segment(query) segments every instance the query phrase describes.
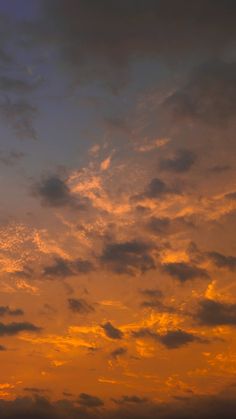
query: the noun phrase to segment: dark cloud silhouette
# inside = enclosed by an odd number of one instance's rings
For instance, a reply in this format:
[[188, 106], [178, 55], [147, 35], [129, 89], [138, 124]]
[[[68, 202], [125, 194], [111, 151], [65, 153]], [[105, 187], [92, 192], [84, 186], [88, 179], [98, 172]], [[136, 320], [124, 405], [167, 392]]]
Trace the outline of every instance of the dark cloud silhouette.
[[218, 125], [229, 121], [235, 117], [236, 107], [234, 99], [236, 92], [236, 63], [232, 62], [226, 62], [218, 60], [213, 60], [205, 64], [196, 70], [188, 84], [174, 93], [165, 101], [164, 106], [169, 110], [178, 118], [190, 119], [197, 122], [201, 121], [209, 124]]
[[201, 338], [195, 334], [189, 333], [180, 329], [174, 330], [168, 330], [165, 334], [160, 334], [156, 332], [149, 328], [142, 328], [132, 332], [132, 336], [136, 338], [147, 339], [151, 339], [163, 345], [168, 349], [176, 349], [186, 345], [193, 342], [202, 343], [210, 343], [206, 340]]
[[213, 166], [209, 168], [209, 172], [212, 172], [214, 174], [221, 174], [226, 172], [232, 169], [231, 168], [229, 165], [216, 165], [214, 166]]
[[118, 339], [122, 339], [123, 337], [123, 332], [117, 328], [113, 326], [110, 322], [108, 322], [102, 325], [101, 326], [105, 333], [107, 337], [111, 338], [109, 339], [114, 339], [114, 340]]
[[202, 325], [211, 326], [229, 325], [236, 326], [236, 304], [227, 303], [213, 300], [209, 299], [205, 299], [200, 301], [198, 310], [193, 317]]
[[70, 298], [68, 301], [69, 307], [72, 312], [82, 314], [88, 314], [94, 312], [95, 310], [87, 301], [81, 298], [79, 299]]
[[145, 289], [140, 291], [141, 295], [142, 295], [146, 298], [148, 298], [146, 300], [141, 302], [141, 307], [146, 308], [150, 308], [155, 310], [159, 312], [167, 312], [172, 313], [176, 311], [177, 310], [173, 307], [167, 306], [160, 300], [163, 296], [163, 294], [160, 290], [156, 289]]
[[235, 192], [227, 193], [225, 196], [226, 199], [232, 200], [236, 200], [236, 190]]
[[85, 274], [90, 272], [94, 270], [92, 263], [86, 260], [78, 259], [70, 261], [71, 260], [60, 258], [55, 258], [54, 264], [44, 267], [43, 272], [43, 276], [51, 278], [57, 277], [60, 278], [64, 278], [78, 274]]
[[79, 398], [77, 401], [81, 406], [89, 408], [95, 408], [100, 407], [104, 405], [104, 402], [99, 397], [90, 395], [85, 393], [81, 393], [79, 396]]
[[17, 79], [10, 77], [2, 75], [0, 77], [0, 91], [11, 93], [10, 92], [17, 94], [19, 94], [30, 93], [36, 86], [37, 85], [32, 85], [27, 82], [24, 80]]
[[161, 160], [160, 164], [160, 168], [163, 170], [172, 172], [177, 173], [183, 173], [189, 171], [192, 167], [196, 161], [196, 155], [193, 151], [185, 149], [181, 149], [176, 151], [176, 153], [174, 157]]
[[150, 298], [161, 298], [163, 295], [162, 291], [161, 291], [158, 289], [144, 289], [140, 290], [140, 293], [144, 296]]
[[173, 307], [165, 305], [163, 302], [156, 298], [151, 298], [153, 299], [143, 301], [141, 304], [141, 307], [146, 308], [150, 308], [156, 311], [162, 313], [160, 312], [175, 313], [176, 311], [177, 310]]
[[31, 323], [27, 322], [13, 322], [6, 324], [0, 323], [0, 336], [11, 336], [16, 335], [21, 332], [37, 332], [41, 331], [41, 328]]
[[48, 389], [43, 388], [31, 387], [25, 387], [24, 390], [26, 392], [38, 394], [48, 392]]
[[165, 234], [169, 230], [171, 222], [169, 218], [165, 217], [160, 218], [158, 217], [151, 217], [148, 222], [147, 225], [148, 230], [156, 234]]
[[116, 359], [117, 359], [121, 356], [125, 355], [127, 352], [127, 348], [123, 347], [119, 347], [115, 349], [110, 353], [111, 358]]
[[189, 1], [179, 0], [175, 2], [171, 0], [145, 0], [122, 0], [118, 2], [113, 0], [102, 0], [98, 2], [94, 0], [43, 0], [44, 16], [43, 20], [36, 30], [35, 24], [28, 28], [28, 33], [37, 41], [54, 44], [59, 47], [64, 64], [74, 71], [74, 77], [77, 81], [84, 82], [94, 78], [101, 79], [110, 85], [123, 85], [127, 78], [127, 72], [130, 60], [154, 57], [174, 63], [186, 57], [215, 56], [233, 43], [236, 37], [235, 22], [236, 9], [233, 0], [219, 1], [207, 0]]
[[12, 63], [12, 57], [5, 51], [1, 48], [0, 49], [0, 58], [1, 64], [3, 64], [7, 65]]
[[64, 206], [75, 207], [76, 205], [76, 200], [69, 188], [65, 180], [61, 179], [58, 175], [53, 175], [55, 176], [50, 176], [43, 179], [38, 183], [34, 185], [32, 189], [33, 195], [37, 196], [41, 199], [42, 205], [50, 207], [66, 207]]
[[181, 397], [177, 397], [167, 402], [156, 402], [137, 396], [127, 395], [114, 400], [116, 408], [105, 408], [101, 399], [95, 396], [91, 396], [86, 394], [79, 397], [79, 407], [73, 401], [65, 400], [61, 400], [50, 402], [47, 398], [37, 395], [33, 398], [29, 397], [19, 397], [14, 400], [0, 400], [0, 415], [1, 419], [63, 419], [71, 418], [76, 419], [97, 419], [101, 418], [108, 419], [118, 419], [122, 418], [129, 419], [220, 419], [235, 419], [236, 401], [235, 392], [233, 388], [228, 387], [218, 394], [202, 395], [185, 395]]
[[54, 264], [44, 267], [43, 272], [43, 276], [49, 277], [53, 277], [66, 278], [66, 277], [74, 275], [74, 273], [72, 269], [71, 270], [70, 262], [64, 259], [60, 258], [55, 258], [55, 260]]
[[6, 316], [4, 315], [13, 316], [20, 316], [24, 314], [24, 311], [21, 309], [12, 309], [8, 306], [0, 306], [0, 316]]
[[162, 265], [162, 269], [168, 274], [173, 277], [177, 279], [181, 282], [185, 282], [185, 281], [197, 278], [209, 278], [209, 276], [208, 272], [204, 269], [194, 265], [184, 262], [175, 262], [173, 263], [167, 263]]
[[115, 403], [120, 405], [125, 404], [138, 404], [147, 403], [148, 401], [148, 399], [144, 397], [140, 397], [135, 395], [131, 396], [125, 395], [118, 399], [112, 399]]
[[103, 265], [114, 272], [120, 274], [127, 274], [134, 275], [138, 271], [143, 273], [151, 269], [155, 269], [155, 263], [154, 259], [149, 252], [153, 249], [151, 245], [138, 240], [129, 241], [118, 243], [110, 243], [106, 245], [100, 258]]
[[158, 178], [153, 178], [147, 186], [143, 193], [135, 195], [131, 197], [131, 200], [135, 201], [139, 201], [147, 198], [150, 199], [160, 199], [166, 196], [166, 195], [175, 194], [180, 194], [180, 190], [176, 187], [167, 185], [164, 181]]
[[6, 351], [7, 350], [5, 346], [4, 345], [0, 345], [0, 351]]
[[0, 163], [6, 166], [13, 166], [19, 162], [19, 161], [26, 155], [22, 152], [12, 150], [8, 152], [0, 151]]
[[37, 108], [33, 105], [24, 100], [14, 100], [6, 98], [0, 102], [0, 115], [7, 124], [12, 127], [16, 135], [20, 139], [32, 139], [37, 140], [37, 134], [33, 125], [35, 119], [38, 113]]
[[216, 252], [208, 252], [207, 255], [213, 262], [217, 267], [223, 268], [227, 268], [230, 270], [234, 271], [236, 268], [236, 257], [234, 256], [226, 256], [220, 253]]

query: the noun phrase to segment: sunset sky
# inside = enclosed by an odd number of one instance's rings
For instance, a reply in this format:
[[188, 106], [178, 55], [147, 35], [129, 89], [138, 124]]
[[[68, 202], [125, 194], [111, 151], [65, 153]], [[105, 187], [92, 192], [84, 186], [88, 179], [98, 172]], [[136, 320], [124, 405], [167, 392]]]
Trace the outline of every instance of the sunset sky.
[[236, 410], [236, 242], [235, 238], [236, 190], [236, 0], [0, 0], [0, 323], [0, 419], [201, 419], [234, 419]]

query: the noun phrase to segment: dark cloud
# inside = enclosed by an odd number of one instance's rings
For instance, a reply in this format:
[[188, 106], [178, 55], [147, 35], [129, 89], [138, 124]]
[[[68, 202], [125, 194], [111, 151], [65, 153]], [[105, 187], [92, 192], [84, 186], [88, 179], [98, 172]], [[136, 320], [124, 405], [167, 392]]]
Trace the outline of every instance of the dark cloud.
[[236, 304], [226, 303], [213, 300], [209, 299], [205, 299], [200, 301], [198, 310], [194, 317], [200, 324], [208, 326], [233, 325], [232, 326], [236, 325]]
[[0, 151], [0, 163], [6, 166], [12, 166], [19, 162], [25, 155], [24, 153], [17, 151], [12, 150], [9, 152]]
[[176, 309], [173, 307], [165, 305], [163, 302], [156, 298], [151, 298], [153, 299], [143, 301], [141, 304], [141, 307], [146, 308], [150, 308], [158, 312], [176, 313]]
[[128, 273], [126, 274], [134, 275], [138, 271], [143, 273], [151, 269], [155, 269], [155, 262], [150, 252], [152, 249], [152, 245], [136, 240], [124, 242], [118, 243], [110, 243], [106, 245], [100, 258], [103, 265], [111, 270], [116, 273], [121, 274]]
[[236, 190], [235, 192], [227, 193], [225, 196], [226, 199], [232, 200], [236, 200]]
[[193, 342], [202, 343], [209, 343], [207, 340], [203, 339], [196, 335], [187, 332], [180, 329], [174, 330], [170, 330], [163, 334], [160, 334], [148, 328], [142, 328], [132, 332], [133, 337], [137, 338], [146, 339], [151, 339], [163, 345], [168, 349], [176, 349], [184, 346], [189, 344]]
[[215, 174], [219, 174], [224, 173], [232, 169], [231, 168], [229, 165], [216, 165], [211, 167], [210, 166], [209, 171]]
[[4, 315], [13, 316], [20, 316], [24, 314], [24, 311], [21, 309], [12, 309], [8, 306], [0, 306], [0, 316], [6, 316]]
[[[0, 419], [65, 419], [69, 418], [74, 419], [97, 419], [101, 418], [108, 419], [118, 419], [122, 418], [127, 419], [191, 419], [235, 419], [236, 399], [233, 388], [228, 387], [223, 391], [217, 394], [203, 395], [184, 395], [168, 402], [155, 402], [151, 400], [145, 400], [145, 397], [127, 395], [115, 400], [117, 408], [108, 409], [103, 406], [103, 401], [99, 398], [95, 396], [85, 395], [79, 397], [79, 407], [77, 407], [73, 401], [65, 400], [60, 400], [51, 402], [44, 397], [37, 395], [33, 398], [27, 397], [16, 398], [15, 400], [0, 400]], [[103, 407], [101, 411], [98, 407]], [[93, 404], [93, 398], [95, 399]]]
[[144, 296], [150, 298], [161, 298], [163, 295], [162, 291], [161, 291], [157, 289], [142, 289], [144, 290], [140, 290], [140, 293]]
[[0, 323], [0, 336], [11, 336], [16, 335], [21, 332], [37, 332], [41, 331], [41, 328], [31, 323], [27, 322], [13, 322], [6, 324]]
[[32, 393], [34, 393], [38, 394], [48, 392], [48, 389], [43, 388], [31, 387], [26, 387], [25, 386], [24, 391]]
[[89, 408], [95, 408], [100, 407], [104, 405], [104, 403], [99, 397], [90, 395], [85, 393], [81, 393], [79, 396], [79, 398], [77, 401], [81, 406]]
[[164, 336], [163, 334], [160, 338], [160, 342], [169, 349], [175, 349], [186, 345], [192, 342], [207, 343], [209, 342], [200, 338], [191, 333], [186, 332], [181, 330], [175, 330], [173, 331], [168, 331]]
[[0, 353], [2, 351], [6, 351], [7, 350], [5, 346], [4, 345], [0, 345]]
[[189, 119], [196, 122], [200, 121], [215, 125], [224, 123], [229, 121], [235, 117], [236, 105], [234, 98], [236, 93], [236, 63], [232, 62], [224, 62], [219, 60], [215, 60], [205, 64], [196, 70], [188, 84], [178, 90], [167, 99], [164, 104], [177, 118]]
[[121, 356], [125, 355], [127, 352], [127, 348], [123, 347], [119, 347], [115, 349], [110, 353], [111, 358], [116, 359], [117, 359]]
[[25, 264], [21, 270], [17, 270], [13, 272], [14, 276], [21, 278], [25, 278], [29, 279], [33, 277], [34, 272], [32, 268], [30, 266], [26, 266]]
[[48, 266], [45, 266], [43, 270], [43, 276], [51, 278], [56, 277], [60, 278], [64, 278], [75, 275], [80, 274], [85, 274], [90, 272], [94, 270], [93, 264], [89, 261], [80, 259], [70, 260], [57, 257], [55, 259], [53, 264]]
[[151, 217], [148, 222], [147, 225], [148, 230], [149, 230], [154, 233], [159, 234], [163, 234], [167, 232], [169, 230], [170, 226], [171, 223], [169, 218], [165, 217], [160, 218], [158, 217]]
[[153, 178], [143, 193], [135, 195], [131, 197], [131, 200], [135, 201], [139, 201], [145, 199], [160, 199], [166, 196], [166, 195], [175, 194], [180, 194], [180, 190], [176, 187], [167, 185], [164, 181], [158, 178]]
[[111, 399], [117, 404], [138, 404], [147, 403], [148, 401], [148, 399], [144, 397], [140, 397], [135, 395], [131, 396], [125, 395], [118, 399]]
[[175, 2], [171, 0], [120, 0], [119, 2], [112, 0], [54, 0], [49, 1], [44, 0], [44, 18], [37, 31], [34, 24], [28, 31], [42, 42], [50, 42], [58, 46], [61, 52], [63, 62], [71, 69], [74, 69], [74, 77], [81, 82], [87, 81], [93, 78], [101, 79], [111, 85], [117, 84], [122, 85], [127, 78], [127, 71], [130, 60], [135, 59], [152, 58], [165, 59], [169, 62], [178, 62], [185, 57], [215, 56], [233, 43], [236, 37], [235, 22], [236, 8], [233, 0], [220, 1], [206, 0], [191, 1], [179, 0]]
[[119, 339], [119, 340], [123, 338], [123, 332], [117, 328], [113, 326], [110, 322], [108, 322], [102, 325], [101, 326], [105, 333], [107, 337], [111, 338], [109, 339], [115, 339], [113, 340]]
[[5, 51], [1, 48], [0, 49], [0, 58], [1, 64], [3, 64], [7, 65], [12, 63], [12, 57]]
[[32, 85], [27, 82], [23, 80], [13, 78], [6, 76], [1, 75], [0, 78], [0, 91], [11, 93], [10, 92], [17, 94], [19, 94], [30, 93], [36, 86], [37, 85]]
[[94, 312], [95, 310], [87, 301], [81, 298], [79, 299], [70, 298], [68, 301], [69, 307], [72, 312], [82, 314], [88, 314]]
[[0, 115], [7, 124], [12, 127], [15, 132], [16, 136], [20, 139], [32, 139], [37, 140], [37, 134], [33, 125], [35, 117], [37, 116], [38, 111], [36, 107], [29, 103], [24, 100], [20, 100], [14, 101], [6, 97], [0, 104]]
[[72, 269], [71, 270], [70, 262], [67, 260], [60, 258], [55, 258], [55, 262], [52, 265], [44, 267], [43, 272], [43, 276], [49, 277], [53, 277], [66, 278], [66, 277], [74, 275], [74, 273]]
[[157, 235], [161, 235], [163, 236], [175, 234], [191, 228], [191, 229], [195, 228], [195, 223], [194, 216], [184, 216], [186, 217], [181, 216], [171, 219], [167, 217], [157, 217], [153, 216], [148, 219], [146, 226], [147, 230], [153, 234]]
[[208, 273], [205, 269], [197, 267], [197, 266], [184, 262], [177, 262], [173, 263], [167, 263], [162, 265], [162, 269], [168, 274], [173, 277], [178, 279], [181, 282], [185, 282], [185, 281], [197, 278], [209, 278], [209, 274]]
[[65, 180], [61, 179], [58, 175], [54, 175], [43, 179], [38, 183], [33, 186], [32, 191], [34, 195], [39, 197], [43, 205], [50, 207], [65, 207], [67, 206], [72, 207], [76, 207], [76, 200], [67, 184]]
[[176, 153], [174, 157], [161, 160], [160, 164], [160, 168], [163, 170], [172, 172], [177, 173], [183, 173], [188, 171], [191, 169], [195, 162], [197, 157], [193, 151], [185, 149], [181, 149], [176, 151]]
[[220, 253], [216, 252], [208, 252], [207, 255], [213, 262], [217, 267], [223, 268], [227, 268], [230, 270], [234, 271], [236, 268], [236, 257], [234, 256], [226, 256]]
[[172, 313], [176, 311], [174, 307], [167, 306], [160, 300], [163, 296], [163, 294], [160, 290], [156, 289], [145, 289], [140, 291], [141, 294], [147, 299], [141, 303], [141, 307], [146, 308], [150, 308], [155, 310], [159, 312], [167, 312]]

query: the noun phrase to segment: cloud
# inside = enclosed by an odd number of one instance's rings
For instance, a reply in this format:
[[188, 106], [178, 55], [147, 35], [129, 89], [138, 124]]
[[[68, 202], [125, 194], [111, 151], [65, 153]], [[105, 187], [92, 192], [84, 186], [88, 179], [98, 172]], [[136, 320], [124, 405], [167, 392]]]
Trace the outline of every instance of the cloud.
[[232, 200], [236, 200], [236, 190], [235, 192], [227, 193], [225, 196], [226, 199]]
[[79, 398], [77, 401], [81, 406], [89, 408], [95, 408], [100, 407], [104, 405], [104, 402], [99, 397], [90, 395], [86, 393], [80, 393]]
[[139, 405], [140, 404], [147, 403], [148, 401], [148, 399], [144, 397], [140, 397], [135, 395], [131, 396], [125, 395], [118, 399], [111, 399], [117, 404], [121, 404], [119, 405], [126, 404], [135, 404]]
[[48, 266], [45, 266], [43, 270], [43, 276], [51, 278], [56, 277], [61, 278], [65, 278], [67, 277], [76, 275], [82, 273], [80, 274], [85, 274], [90, 272], [94, 270], [93, 264], [89, 261], [80, 259], [70, 260], [57, 257], [55, 259], [53, 264]]
[[208, 326], [214, 326], [229, 325], [236, 326], [236, 304], [227, 303], [213, 300], [211, 299], [205, 299], [200, 301], [198, 310], [195, 314], [194, 317], [200, 324]]
[[176, 151], [176, 153], [174, 157], [161, 160], [160, 164], [160, 168], [163, 170], [175, 173], [182, 173], [187, 172], [191, 169], [194, 164], [196, 160], [196, 156], [194, 152], [190, 150], [185, 149], [181, 149]]
[[232, 62], [226, 62], [218, 60], [214, 60], [206, 63], [194, 71], [190, 81], [183, 87], [179, 89], [174, 93], [165, 101], [164, 105], [175, 117], [183, 119], [188, 119], [195, 122], [203, 122], [209, 124], [217, 125], [228, 122], [235, 117], [236, 107], [234, 98], [236, 93], [236, 63]]
[[0, 114], [3, 120], [12, 127], [15, 132], [16, 136], [20, 139], [32, 139], [37, 140], [37, 134], [34, 128], [33, 123], [36, 116], [38, 112], [37, 108], [24, 100], [20, 100], [14, 101], [6, 97], [0, 104]]
[[171, 263], [167, 263], [162, 265], [162, 269], [169, 275], [173, 277], [178, 279], [181, 282], [185, 282], [185, 281], [197, 278], [209, 278], [209, 274], [208, 273], [205, 269], [197, 267], [197, 266], [184, 262], [175, 262]]
[[201, 338], [194, 334], [184, 331], [180, 329], [174, 330], [169, 330], [163, 334], [158, 333], [148, 328], [142, 328], [132, 332], [133, 337], [140, 339], [151, 339], [162, 344], [168, 349], [177, 349], [181, 347], [185, 346], [192, 342], [205, 343], [210, 343], [206, 340]]
[[168, 306], [162, 303], [160, 300], [154, 298], [152, 299], [143, 301], [141, 304], [141, 307], [146, 308], [150, 308], [158, 312], [176, 313], [176, 309], [174, 307]]
[[131, 200], [138, 201], [145, 199], [159, 199], [171, 194], [178, 194], [181, 192], [175, 187], [167, 185], [164, 181], [158, 178], [153, 178], [147, 186], [143, 193], [135, 195], [131, 197]]
[[217, 267], [222, 268], [228, 268], [229, 270], [234, 271], [236, 268], [236, 257], [234, 256], [226, 256], [220, 253], [216, 252], [208, 252], [207, 255], [213, 262]]
[[121, 356], [125, 355], [127, 352], [127, 348], [123, 347], [119, 347], [115, 349], [110, 353], [111, 358], [116, 359], [120, 357]]
[[41, 200], [42, 205], [49, 207], [65, 207], [67, 206], [72, 207], [76, 207], [76, 200], [69, 188], [65, 180], [61, 179], [58, 175], [53, 175], [55, 176], [50, 176], [43, 179], [40, 182], [33, 185], [32, 191], [34, 196], [38, 196]]
[[110, 322], [108, 322], [102, 325], [101, 326], [105, 333], [107, 337], [111, 338], [109, 339], [119, 340], [123, 338], [123, 332], [117, 328], [113, 326]]
[[143, 273], [147, 271], [155, 268], [155, 262], [153, 258], [150, 253], [152, 246], [149, 244], [136, 240], [118, 243], [110, 243], [106, 245], [100, 258], [103, 265], [111, 270], [115, 273], [122, 274], [126, 273], [127, 274], [134, 275], [138, 271]]
[[150, 298], [161, 298], [163, 295], [162, 291], [161, 291], [157, 289], [142, 289], [144, 290], [140, 290], [140, 293], [144, 296]]
[[0, 151], [0, 163], [6, 166], [12, 166], [19, 162], [25, 155], [24, 153], [17, 151], [11, 150], [10, 152], [6, 152]]
[[30, 93], [36, 86], [37, 85], [32, 85], [27, 82], [23, 80], [12, 78], [7, 76], [1, 75], [0, 78], [0, 91], [11, 93], [10, 92], [17, 94], [21, 94]]
[[27, 322], [13, 322], [6, 324], [0, 323], [0, 336], [11, 336], [16, 335], [21, 332], [37, 332], [41, 331], [41, 328], [31, 323]]
[[148, 222], [147, 225], [148, 230], [152, 231], [153, 233], [162, 234], [166, 233], [169, 230], [170, 226], [171, 223], [169, 218], [167, 217], [151, 217]]
[[12, 309], [8, 307], [10, 306], [0, 306], [0, 317], [3, 316], [7, 315], [12, 316], [20, 316], [24, 314], [24, 311], [21, 309]]
[[97, 2], [93, 0], [43, 0], [44, 16], [37, 29], [35, 22], [31, 27], [31, 32], [28, 23], [28, 39], [32, 35], [37, 42], [58, 46], [63, 61], [70, 70], [74, 70], [74, 78], [80, 82], [86, 82], [92, 79], [100, 79], [109, 85], [122, 86], [127, 79], [127, 73], [130, 61], [155, 57], [173, 63], [178, 62], [185, 58], [191, 59], [201, 56], [216, 56], [233, 43], [236, 37], [234, 19], [236, 11], [235, 4], [232, 0], [220, 1], [207, 0], [189, 1], [179, 0], [175, 3], [171, 0], [137, 0], [122, 0], [118, 2], [109, 0], [101, 0]]
[[[209, 394], [205, 395], [194, 394], [176, 398], [166, 402], [160, 402], [149, 400], [143, 397], [132, 395], [122, 396], [118, 399], [113, 400], [116, 404], [116, 409], [103, 407], [102, 414], [103, 419], [118, 419], [122, 418], [129, 419], [151, 419], [155, 418], [162, 419], [221, 419], [219, 418], [231, 419], [235, 419], [236, 401], [234, 388], [229, 386], [222, 391], [216, 394]], [[34, 397], [21, 397], [11, 400], [0, 399], [0, 415], [2, 419], [18, 419], [22, 418], [27, 419], [65, 419], [69, 418], [84, 419], [97, 419], [101, 418], [101, 410], [95, 409], [103, 406], [103, 401], [99, 398], [95, 396], [91, 396], [85, 393], [81, 393], [79, 397], [79, 407], [77, 407], [73, 401], [63, 400], [50, 401], [45, 397], [38, 395]]]
[[146, 300], [141, 302], [141, 307], [146, 308], [150, 308], [159, 312], [165, 312], [172, 313], [176, 312], [176, 309], [172, 307], [168, 306], [167, 306], [160, 300], [163, 296], [163, 294], [160, 290], [156, 289], [145, 289], [140, 291], [141, 295], [142, 295], [146, 298], [148, 298]]
[[4, 345], [0, 345], [0, 351], [6, 351], [7, 350], [5, 346]]
[[69, 307], [72, 312], [82, 314], [88, 314], [93, 312], [96, 310], [89, 304], [88, 304], [86, 300], [82, 299], [78, 299], [70, 298], [68, 301]]
[[24, 390], [26, 392], [34, 393], [38, 394], [48, 392], [48, 389], [35, 387], [25, 387]]

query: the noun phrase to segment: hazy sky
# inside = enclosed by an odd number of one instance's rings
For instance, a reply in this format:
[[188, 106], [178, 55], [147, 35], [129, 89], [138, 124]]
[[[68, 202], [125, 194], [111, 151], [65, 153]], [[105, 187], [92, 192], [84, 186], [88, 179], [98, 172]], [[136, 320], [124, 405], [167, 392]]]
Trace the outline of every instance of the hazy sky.
[[1, 273], [0, 302], [0, 419], [98, 419], [202, 419], [235, 418], [236, 404], [236, 252], [235, 229], [236, 197], [235, 166], [236, 144], [236, 0], [0, 0], [0, 269]]

